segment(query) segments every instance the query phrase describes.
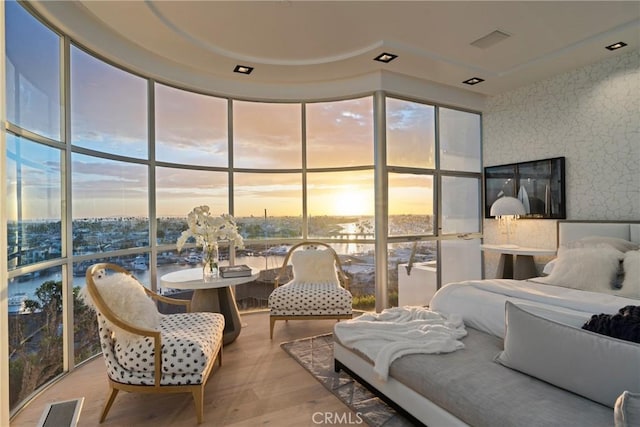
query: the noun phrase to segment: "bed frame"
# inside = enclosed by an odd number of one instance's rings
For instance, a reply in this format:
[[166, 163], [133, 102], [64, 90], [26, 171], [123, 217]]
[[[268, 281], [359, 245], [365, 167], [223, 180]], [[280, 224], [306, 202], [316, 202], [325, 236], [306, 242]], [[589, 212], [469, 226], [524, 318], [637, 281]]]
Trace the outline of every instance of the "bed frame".
[[[334, 364], [336, 372], [343, 370], [409, 419], [416, 425], [428, 425], [435, 426], [444, 425], [454, 427], [468, 425], [449, 412], [443, 409], [390, 376], [385, 383], [377, 379], [373, 371], [373, 365], [348, 348], [347, 348], [334, 341]], [[620, 238], [635, 242], [640, 244], [640, 221], [601, 221], [561, 220], [557, 223], [557, 238], [558, 246], [587, 236], [603, 236]]]
[[563, 220], [557, 222], [557, 239], [558, 247], [571, 241], [579, 239], [588, 236], [602, 236], [619, 238], [640, 244], [640, 221], [589, 221]]

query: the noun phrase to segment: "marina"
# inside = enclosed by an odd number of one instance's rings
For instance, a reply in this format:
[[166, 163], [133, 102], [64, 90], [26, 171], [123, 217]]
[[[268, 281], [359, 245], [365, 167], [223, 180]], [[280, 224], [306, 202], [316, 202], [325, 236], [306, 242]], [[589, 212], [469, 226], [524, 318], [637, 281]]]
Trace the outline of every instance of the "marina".
[[[62, 280], [61, 267], [44, 271], [38, 277], [20, 278], [14, 278], [9, 281], [10, 304], [10, 313], [15, 314], [24, 313], [24, 299], [34, 299], [36, 290], [45, 282]], [[373, 289], [375, 276], [374, 257], [372, 253], [361, 252], [348, 255], [340, 255], [344, 270], [356, 278], [355, 282], [360, 282], [360, 287]], [[282, 252], [280, 248], [276, 251], [264, 251], [270, 255], [236, 256], [236, 264], [245, 264], [253, 268], [266, 271], [273, 271], [272, 275], [275, 276], [282, 265], [286, 251]], [[158, 263], [157, 274], [158, 278], [167, 273], [184, 269], [197, 268], [201, 266], [201, 257], [193, 252], [184, 257], [174, 256], [170, 258], [165, 253], [163, 257], [164, 263]], [[116, 259], [109, 259], [104, 261], [116, 263], [130, 269], [136, 278], [147, 286], [151, 286], [151, 272], [142, 255], [131, 261]], [[73, 287], [85, 287], [85, 271], [93, 262], [85, 261], [74, 265], [73, 274]], [[228, 265], [228, 260], [221, 260], [221, 265]], [[160, 290], [159, 278], [155, 288]], [[171, 263], [167, 263], [169, 259], [174, 261]], [[269, 277], [266, 273], [263, 277]], [[137, 268], [132, 267], [136, 264]]]
[[[123, 229], [132, 230], [135, 235], [144, 238], [146, 223], [141, 217], [119, 221], [95, 219], [92, 223], [83, 220], [75, 221], [74, 255], [96, 254], [96, 259], [79, 261], [73, 264], [72, 277], [73, 286], [82, 288], [85, 284], [85, 272], [94, 262], [108, 262], [116, 264], [130, 271], [146, 286], [151, 287], [151, 265], [148, 252], [134, 255], [111, 257], [103, 250], [119, 250], [129, 244]], [[51, 255], [59, 257], [60, 247], [56, 237], [60, 231], [54, 224], [47, 221], [31, 221], [21, 227], [16, 224], [9, 226], [13, 234], [20, 236], [19, 229], [26, 231], [28, 238], [19, 238], [15, 241], [13, 262], [15, 267], [48, 259]], [[357, 294], [373, 295], [375, 291], [375, 276], [374, 243], [346, 242], [331, 244], [338, 254], [344, 269], [352, 278], [351, 287]], [[262, 271], [259, 281], [265, 283], [273, 281], [285, 257], [292, 245], [288, 243], [260, 243], [256, 242], [236, 251], [235, 264], [244, 264]], [[36, 299], [35, 292], [46, 281], [62, 281], [62, 267], [53, 267], [14, 277], [9, 280], [9, 311], [12, 315], [25, 314], [24, 300]], [[174, 250], [165, 250], [157, 255], [155, 278], [174, 271], [202, 267], [202, 254], [200, 248], [192, 247], [179, 253]], [[341, 236], [349, 241], [361, 238], [370, 231], [365, 225], [371, 219], [367, 217], [334, 217], [327, 219], [323, 229], [317, 232], [323, 235]], [[435, 259], [435, 250], [426, 243], [418, 253], [412, 254], [413, 243], [408, 243], [390, 246], [388, 254], [389, 272], [395, 271], [396, 265], [413, 257], [416, 263]], [[430, 223], [430, 218], [423, 216], [407, 216], [389, 221], [394, 229], [404, 233]], [[238, 221], [246, 226], [254, 222], [258, 227], [255, 232], [259, 236], [276, 223], [281, 229], [290, 226], [287, 218], [271, 218], [268, 224], [244, 217]], [[229, 265], [229, 252], [223, 245], [219, 252], [220, 266]], [[176, 230], [166, 234], [160, 244], [175, 242], [179, 234]], [[182, 218], [165, 219], [176, 225], [169, 228], [179, 230]], [[160, 288], [159, 278], [155, 288], [163, 294], [172, 290]], [[247, 240], [258, 236], [248, 235]], [[252, 298], [250, 290], [246, 298]], [[141, 241], [141, 249], [146, 245]], [[255, 295], [259, 299], [264, 297]]]
[[8, 312], [11, 314], [20, 314], [25, 312], [25, 306], [24, 302], [28, 297], [27, 292], [17, 292], [13, 294], [10, 294], [8, 302]]

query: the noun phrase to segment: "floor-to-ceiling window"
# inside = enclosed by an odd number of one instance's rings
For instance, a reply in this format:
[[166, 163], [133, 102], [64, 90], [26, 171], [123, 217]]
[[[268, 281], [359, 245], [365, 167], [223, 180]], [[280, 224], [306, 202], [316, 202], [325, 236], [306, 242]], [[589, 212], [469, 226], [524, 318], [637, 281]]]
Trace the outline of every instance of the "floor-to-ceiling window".
[[[174, 244], [186, 225], [185, 216], [194, 206], [209, 205], [215, 214], [230, 213], [235, 216], [246, 245], [234, 254], [236, 263], [245, 263], [264, 271], [258, 283], [236, 290], [240, 309], [264, 308], [272, 285], [270, 272], [281, 265], [287, 247], [302, 239], [317, 239], [330, 243], [339, 254], [350, 277], [355, 308], [374, 309], [377, 279], [385, 278], [388, 306], [398, 305], [403, 293], [401, 281], [421, 270], [431, 273], [433, 288], [457, 276], [460, 257], [477, 258], [479, 269], [481, 115], [415, 100], [377, 94], [328, 101], [270, 102], [223, 97], [173, 87], [126, 70], [77, 45], [37, 20], [17, 3], [6, 2], [7, 180], [3, 194], [8, 204], [9, 283], [10, 325], [11, 405], [13, 409], [48, 380], [99, 352], [93, 316], [76, 296], [87, 267], [97, 261], [114, 262], [133, 271], [144, 285], [158, 290], [161, 275], [198, 264], [199, 250], [191, 243], [179, 254]], [[376, 267], [376, 240], [386, 243], [387, 268]], [[376, 95], [384, 98], [386, 115], [377, 119]], [[376, 188], [376, 174], [382, 171], [387, 179], [385, 188]], [[384, 120], [385, 137], [375, 136], [376, 120]], [[386, 164], [376, 164], [376, 150], [386, 149]], [[234, 259], [223, 246], [221, 263]], [[381, 222], [388, 225], [383, 235], [374, 235]], [[384, 200], [385, 211], [376, 211], [376, 200]], [[71, 317], [74, 325], [65, 325], [61, 319]]]
[[441, 284], [460, 279], [481, 278], [479, 247], [481, 234], [480, 223], [481, 165], [481, 118], [479, 114], [397, 98], [386, 97], [386, 149], [388, 236], [388, 301], [392, 304], [427, 304], [431, 296]]
[[481, 206], [480, 202], [482, 161], [481, 154], [481, 116], [476, 113], [441, 107], [437, 110], [439, 114], [439, 167], [441, 175], [441, 196], [439, 205], [441, 212], [441, 234], [443, 238], [440, 242], [440, 283], [444, 284], [455, 281], [473, 278], [481, 278], [480, 234], [481, 230]]
[[[302, 137], [302, 105], [298, 103], [276, 103], [233, 100], [232, 105], [232, 137], [230, 143], [232, 148], [233, 192], [233, 213], [237, 219], [240, 232], [247, 238], [246, 248], [249, 255], [237, 261], [266, 271], [262, 276], [263, 281], [270, 276], [275, 276], [275, 271], [282, 264], [283, 254], [279, 247], [265, 242], [281, 239], [300, 239], [303, 235], [303, 198], [302, 165], [303, 152]], [[255, 287], [255, 293], [243, 292], [239, 306], [249, 308], [266, 308], [267, 289]]]
[[308, 222], [308, 234], [309, 238], [338, 241], [331, 245], [341, 257], [344, 270], [350, 278], [350, 289], [354, 298], [354, 306], [358, 309], [373, 309], [375, 300], [375, 276], [373, 239], [374, 221], [374, 127], [373, 96], [328, 102], [307, 103], [305, 108], [306, 128], [306, 199]]
[[390, 97], [386, 97], [386, 133], [388, 185], [389, 260], [388, 281], [389, 301], [404, 304], [426, 304], [441, 284], [467, 278], [479, 278], [481, 274], [479, 249], [481, 232], [480, 218], [481, 168], [482, 170], [480, 114]]
[[[62, 165], [60, 149], [37, 143], [12, 134], [7, 134], [7, 206], [8, 216], [7, 233], [10, 268], [9, 280], [7, 287], [9, 298], [9, 335], [10, 401], [12, 405], [26, 398], [40, 386], [63, 371], [62, 316], [62, 266], [49, 263], [50, 260], [60, 259], [62, 254], [61, 213], [61, 175]], [[35, 267], [41, 264], [47, 267]]]
[[62, 142], [61, 89], [61, 37], [33, 17], [15, 2], [5, 2], [5, 22], [6, 114], [9, 125], [6, 130], [6, 181], [2, 195], [2, 203], [7, 215], [6, 234], [8, 249], [8, 283], [2, 284], [8, 298], [9, 318], [1, 321], [8, 321], [9, 338], [9, 355], [2, 355], [3, 362], [8, 356], [9, 366], [9, 384], [9, 405], [13, 408], [47, 382], [63, 371], [62, 304], [63, 267], [60, 261], [66, 252], [62, 223], [64, 218], [63, 203], [64, 196], [63, 183], [65, 166], [64, 146]]
[[437, 259], [437, 247], [434, 211], [436, 204], [435, 196], [436, 146], [436, 108], [431, 105], [389, 97], [386, 100], [386, 143], [388, 187], [387, 204], [389, 242], [388, 279], [388, 302], [393, 305], [405, 305], [414, 298], [408, 291], [406, 283], [415, 264], [414, 278], [419, 265], [427, 265], [433, 272], [430, 283], [423, 279], [425, 287], [437, 287], [436, 267]]

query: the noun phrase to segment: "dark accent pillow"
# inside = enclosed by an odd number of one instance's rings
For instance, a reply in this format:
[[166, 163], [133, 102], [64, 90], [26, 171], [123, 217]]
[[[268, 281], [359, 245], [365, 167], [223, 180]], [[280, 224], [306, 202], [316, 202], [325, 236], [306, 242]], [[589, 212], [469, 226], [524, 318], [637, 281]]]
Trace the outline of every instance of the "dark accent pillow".
[[612, 315], [608, 314], [601, 314], [593, 315], [582, 327], [582, 329], [624, 340], [633, 342], [640, 343], [640, 306], [635, 306], [629, 305], [620, 309], [617, 314]]

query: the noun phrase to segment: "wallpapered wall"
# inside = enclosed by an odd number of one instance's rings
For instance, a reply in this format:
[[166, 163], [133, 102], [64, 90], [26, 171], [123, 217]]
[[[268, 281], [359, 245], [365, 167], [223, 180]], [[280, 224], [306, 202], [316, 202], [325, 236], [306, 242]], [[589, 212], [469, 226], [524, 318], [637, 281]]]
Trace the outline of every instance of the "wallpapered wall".
[[[483, 117], [483, 158], [485, 166], [562, 156], [566, 157], [566, 178], [567, 218], [593, 220], [609, 219], [616, 220], [640, 219], [640, 51], [632, 51], [489, 99]], [[519, 220], [511, 241], [521, 246], [554, 248], [556, 244], [556, 220]], [[505, 243], [506, 237], [493, 219], [484, 219], [484, 243]], [[494, 278], [499, 256], [485, 253], [485, 277]], [[540, 258], [536, 260], [539, 267], [549, 259]]]

